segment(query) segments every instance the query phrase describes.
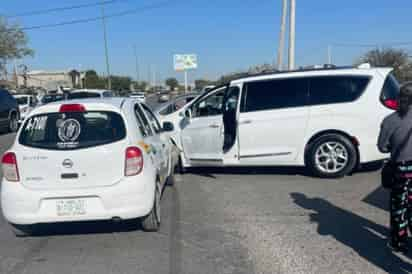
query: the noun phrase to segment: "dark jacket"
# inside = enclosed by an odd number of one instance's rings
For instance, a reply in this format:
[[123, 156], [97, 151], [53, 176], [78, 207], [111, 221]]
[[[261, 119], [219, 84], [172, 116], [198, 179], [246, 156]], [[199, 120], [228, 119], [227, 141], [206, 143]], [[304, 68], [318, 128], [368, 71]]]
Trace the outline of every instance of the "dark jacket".
[[378, 149], [383, 153], [391, 153], [391, 160], [396, 162], [407, 161], [412, 161], [412, 135], [398, 154], [397, 152], [397, 156], [393, 154], [398, 150], [402, 143], [404, 143], [407, 136], [412, 127], [412, 111], [411, 109], [405, 117], [401, 118], [399, 114], [396, 112], [386, 117], [381, 124], [381, 128], [378, 140]]

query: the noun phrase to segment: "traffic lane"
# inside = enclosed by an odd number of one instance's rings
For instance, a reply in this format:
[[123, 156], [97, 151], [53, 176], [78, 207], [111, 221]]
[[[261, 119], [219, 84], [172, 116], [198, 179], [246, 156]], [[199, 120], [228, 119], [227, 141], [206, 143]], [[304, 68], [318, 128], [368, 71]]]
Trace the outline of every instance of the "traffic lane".
[[388, 192], [380, 189], [379, 171], [358, 173], [338, 180], [323, 180], [304, 176], [293, 168], [243, 169], [239, 175], [239, 169], [196, 169], [194, 174], [186, 175], [185, 180], [193, 182], [202, 186], [213, 185], [223, 193], [225, 222], [224, 231], [236, 234], [240, 240], [240, 245], [246, 247], [256, 273], [412, 273], [412, 262], [410, 257], [399, 256], [390, 252], [386, 246], [387, 242], [389, 214], [387, 210]]
[[[1, 134], [0, 137], [0, 153], [1, 155], [10, 148], [10, 147], [14, 141], [15, 137], [15, 134], [13, 133], [11, 134]], [[0, 169], [0, 177], [2, 176], [1, 171]]]
[[[13, 235], [2, 215], [0, 219], [0, 273], [134, 273], [168, 273], [172, 274], [189, 273], [243, 273], [248, 274], [252, 273], [246, 250], [239, 244], [238, 235], [224, 230], [223, 197], [219, 190], [194, 184], [177, 176], [175, 188], [167, 187], [163, 193], [162, 204], [162, 225], [159, 233], [148, 233], [142, 232], [139, 225], [132, 221], [115, 224], [111, 222], [96, 222], [44, 225], [40, 227], [39, 235], [35, 237], [17, 238]], [[13, 141], [14, 135], [0, 136], [1, 153], [7, 150]]]

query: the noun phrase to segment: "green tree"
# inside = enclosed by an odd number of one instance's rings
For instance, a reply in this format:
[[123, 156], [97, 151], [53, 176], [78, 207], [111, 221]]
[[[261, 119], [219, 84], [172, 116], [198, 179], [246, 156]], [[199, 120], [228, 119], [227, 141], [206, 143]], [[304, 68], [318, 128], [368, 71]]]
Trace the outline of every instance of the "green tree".
[[166, 79], [165, 83], [170, 89], [171, 90], [173, 91], [175, 88], [179, 86], [178, 80], [175, 78], [170, 78]]
[[20, 59], [26, 56], [34, 56], [34, 51], [27, 46], [28, 40], [26, 33], [22, 30], [20, 26], [16, 24], [10, 24], [2, 17], [0, 17], [0, 70], [3, 70], [7, 62], [14, 59]]
[[136, 81], [135, 83], [134, 81], [134, 86], [135, 90], [140, 91], [145, 91], [148, 85], [148, 83], [144, 81]]
[[85, 76], [85, 88], [94, 89], [103, 89], [107, 86], [106, 85], [105, 79], [101, 78], [97, 75], [96, 71], [92, 70], [87, 70]]
[[112, 88], [114, 90], [120, 91], [121, 90], [130, 90], [130, 86], [132, 82], [132, 80], [130, 77], [118, 76], [111, 76]]
[[412, 80], [412, 63], [409, 57], [408, 52], [402, 49], [397, 49], [388, 48], [384, 49], [377, 49], [371, 50], [366, 53], [357, 60], [355, 64], [365, 63], [369, 63], [373, 66], [381, 66], [390, 67], [394, 68], [394, 74], [397, 79], [401, 82], [408, 81]]

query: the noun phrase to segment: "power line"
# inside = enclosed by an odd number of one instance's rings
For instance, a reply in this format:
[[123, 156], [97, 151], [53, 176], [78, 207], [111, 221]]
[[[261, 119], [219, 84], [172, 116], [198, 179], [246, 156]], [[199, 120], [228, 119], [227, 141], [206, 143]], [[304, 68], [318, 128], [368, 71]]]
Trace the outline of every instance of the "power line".
[[36, 10], [7, 16], [6, 14], [5, 16], [7, 19], [21, 17], [25, 17], [39, 15], [58, 12], [62, 11], [78, 9], [83, 8], [93, 7], [103, 5], [112, 4], [119, 1], [120, 0], [106, 0], [106, 1], [84, 4], [68, 6], [53, 8], [50, 9]]
[[330, 44], [331, 46], [338, 47], [363, 47], [367, 48], [374, 47], [378, 48], [379, 47], [401, 46], [405, 46], [412, 45], [412, 42], [383, 42], [385, 43], [367, 44], [361, 44], [343, 43], [334, 43]]
[[104, 19], [105, 18], [106, 19], [123, 16], [145, 11], [159, 8], [172, 4], [173, 0], [169, 0], [165, 1], [149, 5], [139, 8], [128, 10], [122, 12], [114, 13], [105, 16], [91, 17], [87, 18], [68, 21], [59, 22], [59, 23], [39, 25], [26, 27], [23, 27], [22, 30], [31, 30], [49, 28], [62, 26], [66, 25], [70, 25], [84, 23], [92, 22]]
[[332, 43], [331, 46], [340, 47], [378, 47], [378, 44], [358, 44], [342, 43]]

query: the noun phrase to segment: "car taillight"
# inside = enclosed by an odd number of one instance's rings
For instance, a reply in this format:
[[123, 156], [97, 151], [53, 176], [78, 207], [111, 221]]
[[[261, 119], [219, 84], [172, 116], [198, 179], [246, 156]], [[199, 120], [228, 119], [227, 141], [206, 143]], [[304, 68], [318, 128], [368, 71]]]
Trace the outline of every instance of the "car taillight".
[[142, 171], [143, 167], [143, 155], [141, 150], [137, 147], [130, 147], [126, 149], [125, 160], [125, 176], [132, 176], [137, 175]]
[[383, 104], [388, 108], [393, 109], [391, 110], [396, 110], [398, 109], [398, 105], [399, 105], [397, 100], [395, 99], [387, 99], [383, 101]]
[[86, 109], [84, 105], [80, 104], [63, 104], [65, 105], [61, 105], [59, 112], [86, 112]]
[[4, 177], [9, 181], [16, 182], [20, 181], [19, 180], [19, 175], [16, 157], [15, 153], [11, 152], [7, 152], [9, 153], [4, 154], [2, 160], [2, 168]]

